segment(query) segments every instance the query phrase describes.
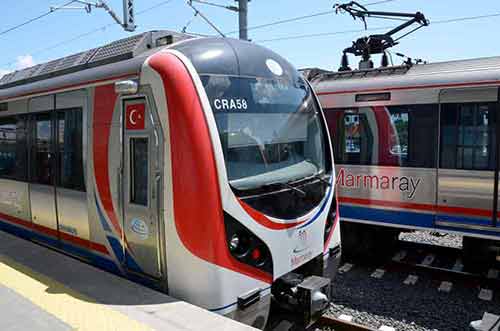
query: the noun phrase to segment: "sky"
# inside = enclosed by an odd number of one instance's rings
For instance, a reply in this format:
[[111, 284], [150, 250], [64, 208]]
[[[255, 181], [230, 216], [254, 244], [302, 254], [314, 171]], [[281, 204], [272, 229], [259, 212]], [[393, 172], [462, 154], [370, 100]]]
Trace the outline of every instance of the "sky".
[[[0, 76], [10, 71], [24, 68], [102, 45], [127, 36], [145, 31], [163, 29], [179, 31], [189, 22], [187, 32], [214, 35], [215, 31], [198, 16], [193, 19], [193, 10], [188, 7], [185, 0], [135, 0], [137, 30], [132, 33], [126, 32], [102, 9], [93, 9], [90, 14], [78, 9], [59, 10], [36, 21], [9, 32], [3, 31], [47, 12], [51, 6], [63, 5], [68, 0], [2, 0], [2, 19], [0, 23]], [[332, 9], [337, 0], [252, 0], [249, 4], [249, 39], [273, 50], [286, 58], [298, 68], [315, 67], [331, 70], [337, 70], [343, 49], [351, 45], [352, 40], [374, 33], [381, 33], [401, 22], [368, 18], [368, 28], [376, 31], [363, 31], [363, 24], [358, 20], [354, 20], [347, 14], [335, 14]], [[400, 52], [412, 57], [432, 62], [500, 55], [500, 44], [498, 36], [500, 29], [500, 0], [494, 0], [397, 0], [390, 0], [384, 3], [369, 5], [370, 10], [410, 12], [422, 11], [432, 24], [402, 39], [400, 45], [393, 48], [391, 52]], [[197, 8], [222, 31], [231, 37], [237, 37], [238, 15], [232, 11], [196, 3]], [[293, 22], [255, 29], [251, 27], [292, 18], [330, 11], [331, 13]], [[492, 17], [449, 23], [440, 23], [440, 21], [473, 16], [496, 15]], [[121, 16], [122, 10], [122, 0], [107, 0], [108, 4]], [[238, 5], [234, 0], [207, 0], [222, 5]], [[355, 67], [359, 59], [350, 57], [351, 66]], [[364, 5], [378, 0], [358, 0]], [[394, 63], [400, 63], [401, 59], [394, 57]]]

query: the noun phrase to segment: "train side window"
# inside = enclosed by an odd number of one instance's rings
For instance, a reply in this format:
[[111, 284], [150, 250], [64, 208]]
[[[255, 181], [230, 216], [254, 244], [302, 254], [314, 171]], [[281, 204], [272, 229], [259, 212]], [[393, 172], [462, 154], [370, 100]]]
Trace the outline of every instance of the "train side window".
[[38, 184], [49, 185], [53, 185], [53, 172], [52, 167], [53, 163], [52, 144], [52, 124], [51, 117], [49, 113], [39, 114], [34, 117], [33, 129], [34, 131], [31, 157], [32, 171], [32, 182]]
[[26, 122], [24, 117], [10, 117], [6, 118], [0, 118], [0, 178], [14, 179], [22, 181], [26, 179], [27, 154], [26, 149]]
[[433, 168], [436, 167], [437, 154], [435, 147], [437, 140], [437, 131], [438, 105], [427, 105], [383, 106], [365, 107], [331, 111], [325, 112], [332, 138], [332, 143], [334, 147], [335, 162], [339, 164], [347, 164]]
[[148, 168], [149, 164], [148, 159], [148, 138], [142, 138], [130, 138], [130, 163], [131, 174], [130, 197], [130, 203], [146, 206], [148, 205]]
[[85, 191], [85, 184], [83, 166], [83, 140], [82, 117], [82, 109], [70, 109], [63, 111], [57, 111], [57, 139], [58, 161], [58, 172], [57, 185], [60, 187], [73, 190]]
[[436, 144], [438, 140], [438, 105], [434, 104], [425, 104], [422, 105], [389, 106], [387, 108], [390, 113], [390, 126], [387, 131], [389, 141], [388, 146], [389, 153], [396, 158], [396, 162], [403, 167], [435, 168], [437, 164], [437, 153]]
[[495, 103], [464, 103], [462, 104], [443, 104], [441, 114], [441, 156], [440, 167], [448, 169], [485, 170], [494, 170], [495, 166], [495, 157], [496, 153], [495, 149], [496, 139], [495, 129], [496, 125], [496, 107]]

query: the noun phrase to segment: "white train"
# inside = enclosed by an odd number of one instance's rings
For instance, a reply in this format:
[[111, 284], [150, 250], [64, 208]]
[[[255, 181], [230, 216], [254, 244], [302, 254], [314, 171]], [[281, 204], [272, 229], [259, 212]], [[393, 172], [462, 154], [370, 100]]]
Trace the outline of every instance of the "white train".
[[442, 232], [458, 233], [464, 236], [464, 250], [469, 263], [498, 255], [500, 243], [499, 198], [499, 113], [500, 57], [492, 57], [439, 63], [398, 66], [374, 69], [347, 71], [334, 73], [320, 70], [308, 70], [309, 77], [324, 109], [332, 139], [336, 164], [344, 254], [376, 256], [384, 246], [390, 245], [401, 230], [425, 229]]
[[222, 38], [198, 38], [166, 31], [152, 31], [67, 57], [6, 75], [0, 81], [0, 228], [74, 255], [100, 267], [164, 291], [173, 296], [255, 326], [265, 327], [272, 298], [280, 306], [299, 312], [306, 324], [325, 308], [330, 297], [330, 281], [323, 276], [336, 267], [339, 254], [339, 227], [334, 185], [334, 165], [326, 122], [314, 92], [298, 72], [285, 60], [273, 52], [251, 43]]

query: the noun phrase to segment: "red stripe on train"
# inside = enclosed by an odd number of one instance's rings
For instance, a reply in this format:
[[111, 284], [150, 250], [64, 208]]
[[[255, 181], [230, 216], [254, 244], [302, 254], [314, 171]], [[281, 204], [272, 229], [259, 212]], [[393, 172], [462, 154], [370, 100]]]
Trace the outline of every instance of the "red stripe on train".
[[178, 57], [169, 53], [161, 52], [152, 56], [149, 61], [149, 65], [161, 76], [168, 105], [168, 115], [170, 134], [172, 175], [174, 214], [176, 229], [180, 239], [185, 247], [194, 255], [206, 261], [268, 283], [272, 283], [272, 275], [250, 266], [243, 264], [232, 257], [227, 246], [221, 196], [219, 186], [217, 168], [210, 134], [200, 99], [195, 85], [186, 67]]
[[368, 199], [355, 198], [347, 197], [339, 197], [339, 201], [342, 203], [356, 204], [372, 206], [392, 207], [395, 208], [410, 209], [426, 211], [447, 213], [456, 214], [460, 214], [472, 216], [492, 217], [493, 213], [489, 210], [473, 208], [456, 207], [444, 206], [438, 206], [427, 204], [423, 204], [403, 202], [382, 200]]
[[292, 228], [305, 222], [305, 221], [296, 222], [290, 223], [279, 223], [271, 221], [267, 216], [259, 212], [248, 205], [239, 199], [238, 201], [242, 207], [252, 218], [254, 220], [261, 225], [269, 229], [274, 230], [283, 230], [287, 229]]
[[104, 254], [109, 255], [107, 248], [103, 245], [80, 238], [66, 233], [60, 232], [56, 230], [43, 226], [21, 219], [11, 216], [6, 214], [0, 213], [0, 221], [6, 221], [6, 222], [22, 226], [45, 235], [56, 238], [60, 237], [59, 238], [80, 247], [93, 250]]
[[122, 230], [117, 216], [116, 215], [110, 188], [109, 167], [109, 141], [113, 115], [117, 97], [112, 83], [108, 85], [100, 86], [95, 88], [94, 103], [93, 134], [93, 151], [94, 169], [96, 184], [100, 199], [104, 209], [114, 228], [120, 237], [122, 236]]

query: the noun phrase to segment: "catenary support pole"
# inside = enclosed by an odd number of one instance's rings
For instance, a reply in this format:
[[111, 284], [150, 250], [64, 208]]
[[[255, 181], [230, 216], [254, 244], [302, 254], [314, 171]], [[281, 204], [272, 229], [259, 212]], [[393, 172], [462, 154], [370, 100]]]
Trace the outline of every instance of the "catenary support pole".
[[249, 0], [237, 0], [239, 4], [239, 38], [243, 40], [248, 40], [248, 4]]

